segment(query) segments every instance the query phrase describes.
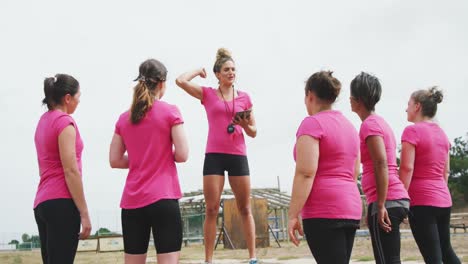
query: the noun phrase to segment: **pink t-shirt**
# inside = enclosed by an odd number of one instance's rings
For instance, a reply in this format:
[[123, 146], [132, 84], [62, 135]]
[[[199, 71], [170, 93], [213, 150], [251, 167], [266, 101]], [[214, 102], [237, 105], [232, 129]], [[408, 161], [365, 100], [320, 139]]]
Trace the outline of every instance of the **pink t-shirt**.
[[[303, 135], [307, 135], [319, 140], [319, 158], [317, 170], [311, 192], [302, 210], [302, 219], [313, 218], [344, 219], [359, 220], [361, 217], [362, 207], [360, 195], [354, 175], [355, 169], [355, 163], [359, 153], [359, 140], [357, 132], [353, 125], [338, 111], [324, 111], [305, 118], [302, 122], [296, 134], [296, 139]], [[294, 155], [296, 159], [296, 152], [294, 149]]]
[[408, 192], [411, 199], [411, 206], [419, 205], [441, 207], [448, 207], [452, 206], [451, 196], [446, 181], [444, 180], [445, 166], [447, 160], [450, 147], [449, 141], [445, 133], [437, 124], [430, 122], [420, 122], [406, 127], [402, 135], [402, 142], [406, 142], [415, 146], [415, 157], [413, 174]]
[[129, 170], [120, 204], [121, 208], [128, 209], [140, 208], [158, 201], [162, 199], [178, 199], [182, 197], [173, 151], [173, 142], [171, 136], [172, 126], [183, 123], [182, 117], [177, 107], [162, 101], [155, 101], [153, 105], [148, 111], [143, 119], [137, 124], [130, 123], [130, 111], [124, 112], [120, 117], [115, 126], [115, 133], [121, 136], [127, 151], [129, 162]]
[[34, 209], [41, 203], [48, 200], [63, 198], [72, 198], [66, 183], [64, 172], [60, 157], [58, 138], [61, 133], [66, 127], [70, 125], [74, 126], [76, 133], [76, 141], [75, 145], [76, 157], [78, 168], [81, 175], [82, 167], [81, 156], [83, 148], [83, 143], [77, 125], [71, 116], [61, 111], [55, 110], [50, 110], [42, 115], [37, 125], [34, 139], [36, 148], [39, 168], [40, 179], [34, 203]]
[[[209, 125], [209, 129], [206, 149], [206, 153], [219, 153], [241, 155], [246, 155], [246, 146], [242, 127], [235, 125], [235, 131], [230, 134], [227, 131], [227, 126], [231, 123], [233, 116], [232, 112], [233, 104], [232, 100], [224, 102], [217, 94], [217, 90], [210, 87], [202, 87], [203, 95], [202, 103], [205, 108]], [[252, 103], [248, 94], [244, 92], [237, 90], [236, 91], [238, 95], [235, 99], [234, 106], [234, 113], [250, 109], [252, 108]]]
[[378, 136], [382, 137], [384, 142], [388, 166], [388, 188], [386, 200], [390, 200], [409, 199], [408, 194], [399, 178], [396, 157], [396, 141], [392, 130], [383, 118], [373, 113], [362, 122], [359, 133], [360, 139], [361, 161], [363, 166], [362, 183], [362, 187], [365, 194], [368, 204], [377, 201], [377, 196], [376, 183], [374, 174], [373, 163], [366, 144], [367, 137], [372, 136]]

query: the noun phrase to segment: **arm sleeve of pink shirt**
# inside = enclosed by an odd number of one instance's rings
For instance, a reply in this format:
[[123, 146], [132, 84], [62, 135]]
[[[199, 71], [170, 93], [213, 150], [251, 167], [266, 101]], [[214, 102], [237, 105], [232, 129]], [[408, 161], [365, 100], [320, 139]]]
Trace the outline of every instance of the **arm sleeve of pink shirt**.
[[384, 134], [380, 125], [374, 120], [370, 120], [368, 121], [363, 123], [363, 124], [360, 131], [360, 135], [363, 140], [365, 140], [370, 136], [379, 136], [383, 137], [385, 135]]
[[71, 125], [75, 127], [75, 123], [72, 117], [64, 114], [64, 115], [58, 117], [54, 123], [54, 128], [56, 132], [57, 136], [68, 126]]
[[205, 104], [207, 100], [209, 100], [208, 94], [212, 88], [208, 87], [201, 86], [203, 87], [201, 87], [202, 91], [202, 97], [201, 104]]
[[311, 117], [306, 117], [302, 122], [298, 129], [298, 130], [296, 134], [296, 139], [303, 135], [307, 135], [319, 140], [322, 138], [323, 134], [323, 130], [319, 123], [315, 118]]
[[401, 143], [406, 142], [416, 146], [418, 142], [418, 139], [417, 132], [414, 126], [410, 126], [406, 127], [402, 134]]
[[171, 116], [170, 114], [171, 121], [170, 119], [171, 125], [172, 126], [174, 126], [179, 124], [183, 124], [184, 122], [184, 121], [180, 112], [177, 106], [172, 106], [170, 112], [171, 110]]
[[120, 135], [121, 120], [121, 116], [116, 123], [115, 126], [115, 128], [114, 133], [120, 136], [121, 134]]
[[253, 104], [250, 97], [246, 92], [245, 94], [247, 99], [246, 102], [246, 110], [251, 109], [253, 106]]

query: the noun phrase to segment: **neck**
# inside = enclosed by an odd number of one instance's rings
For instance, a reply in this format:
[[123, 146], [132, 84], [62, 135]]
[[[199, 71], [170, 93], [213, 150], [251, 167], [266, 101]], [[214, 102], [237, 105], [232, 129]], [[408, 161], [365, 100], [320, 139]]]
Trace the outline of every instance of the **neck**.
[[362, 121], [364, 121], [366, 118], [375, 113], [374, 111], [369, 111], [365, 110], [363, 111], [362, 111], [358, 113], [357, 113], [361, 120]]
[[160, 92], [156, 92], [154, 96], [155, 101], [156, 100], [160, 100], [161, 98], [161, 93]]
[[62, 105], [58, 105], [51, 110], [55, 110], [63, 112], [69, 114], [68, 112], [68, 108], [66, 106]]
[[318, 105], [313, 105], [311, 111], [312, 115], [324, 111], [332, 110], [332, 105], [330, 104], [316, 104]]
[[413, 123], [424, 122], [432, 122], [432, 118], [430, 118], [426, 116], [418, 115], [413, 122]]
[[232, 88], [233, 90], [233, 85], [224, 84], [220, 84], [218, 90], [219, 88], [220, 92], [225, 93], [231, 92]]

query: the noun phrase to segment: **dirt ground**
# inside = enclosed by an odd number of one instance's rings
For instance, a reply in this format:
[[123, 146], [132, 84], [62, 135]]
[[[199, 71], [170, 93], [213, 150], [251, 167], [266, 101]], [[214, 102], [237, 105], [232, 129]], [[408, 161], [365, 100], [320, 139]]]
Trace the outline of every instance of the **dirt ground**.
[[[307, 246], [306, 240], [302, 242], [298, 248], [289, 243], [283, 241], [281, 249], [273, 242], [269, 248], [261, 248], [257, 249], [257, 255], [261, 263], [266, 264], [274, 264], [278, 263], [289, 264], [315, 263]], [[94, 252], [78, 252], [74, 263], [81, 264], [118, 264], [123, 263], [123, 252], [96, 253]], [[5, 264], [41, 264], [40, 251], [24, 252], [0, 252], [0, 263]], [[370, 238], [366, 237], [356, 237], [354, 245], [352, 257], [353, 263], [373, 263], [373, 256]], [[410, 233], [405, 233], [402, 238], [401, 256], [403, 263], [423, 263], [422, 258], [416, 245]], [[236, 250], [222, 249], [222, 246], [215, 251], [215, 263], [247, 263], [247, 250]], [[182, 247], [180, 264], [198, 264], [203, 263], [204, 250], [202, 245], [191, 245], [190, 247]], [[461, 259], [463, 263], [468, 263], [468, 233], [461, 233], [457, 234], [452, 234], [452, 244], [457, 254]], [[148, 254], [148, 258], [147, 263], [157, 263], [154, 248], [150, 247]]]

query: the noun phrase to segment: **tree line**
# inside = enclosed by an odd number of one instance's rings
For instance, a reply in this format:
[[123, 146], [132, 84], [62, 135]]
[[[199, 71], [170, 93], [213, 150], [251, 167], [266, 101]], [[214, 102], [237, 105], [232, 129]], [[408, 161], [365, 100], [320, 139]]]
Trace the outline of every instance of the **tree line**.
[[[7, 244], [12, 245], [16, 245], [16, 249], [22, 249], [39, 248], [40, 246], [40, 240], [38, 235], [30, 235], [26, 233], [24, 233], [21, 237], [21, 242], [15, 239], [12, 240]], [[90, 238], [96, 238], [103, 235], [114, 235], [119, 234], [111, 231], [107, 228], [99, 228], [94, 234], [89, 237]]]
[[463, 137], [459, 137], [454, 140], [454, 144], [451, 146], [450, 153], [450, 166], [449, 183], [449, 187], [454, 203], [457, 204], [461, 202], [468, 203], [468, 145], [467, 136]]

